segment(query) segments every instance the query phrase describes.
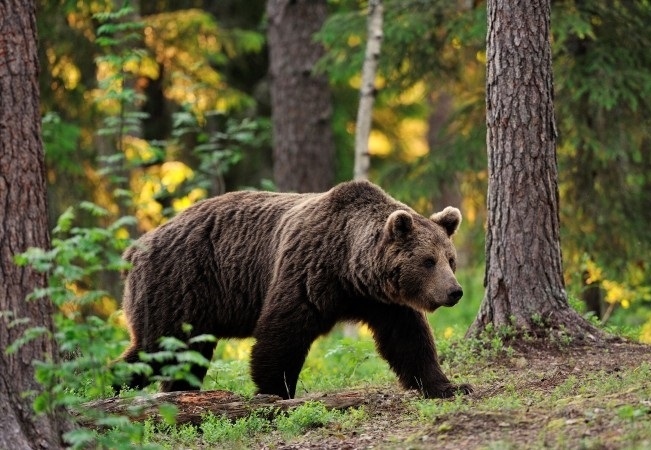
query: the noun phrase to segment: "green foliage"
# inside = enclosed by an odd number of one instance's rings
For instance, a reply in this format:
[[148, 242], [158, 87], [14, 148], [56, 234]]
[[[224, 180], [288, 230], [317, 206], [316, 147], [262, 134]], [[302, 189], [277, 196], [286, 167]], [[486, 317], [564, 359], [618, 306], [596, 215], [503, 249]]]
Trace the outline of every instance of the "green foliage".
[[42, 133], [43, 143], [46, 160], [50, 166], [55, 165], [63, 174], [81, 175], [81, 168], [76, 159], [76, 153], [81, 130], [79, 126], [75, 124], [66, 122], [55, 112], [47, 112], [42, 119]]
[[344, 337], [340, 329], [325, 337], [319, 339], [313, 344], [300, 376], [297, 391], [302, 391], [307, 393], [328, 390], [346, 389], [386, 383], [395, 380], [395, 376], [390, 370], [387, 363], [378, 355], [373, 342], [367, 331], [362, 330], [362, 335], [358, 337]]
[[412, 405], [419, 420], [430, 422], [438, 418], [444, 418], [451, 414], [464, 412], [472, 408], [472, 405], [465, 396], [458, 395], [451, 401], [441, 402], [422, 399], [414, 400]]
[[620, 418], [625, 419], [632, 421], [643, 420], [648, 420], [648, 415], [651, 414], [651, 408], [647, 406], [636, 407], [632, 405], [625, 405], [617, 409], [617, 413]]
[[[559, 163], [561, 183], [564, 254], [568, 273], [573, 275], [572, 286], [576, 295], [580, 294], [586, 259], [593, 262], [604, 272], [603, 277], [630, 291], [643, 291], [650, 286], [648, 266], [640, 256], [649, 252], [651, 245], [649, 234], [640, 232], [651, 219], [647, 192], [651, 184], [649, 150], [651, 135], [649, 120], [651, 116], [651, 55], [643, 49], [650, 44], [646, 25], [651, 19], [651, 5], [647, 2], [623, 2], [607, 5], [597, 1], [577, 2], [561, 2], [553, 11], [555, 76], [557, 99], [557, 120], [560, 131], [559, 150]], [[642, 296], [634, 295], [626, 301], [641, 303]], [[640, 314], [628, 314], [633, 319]], [[607, 293], [616, 291], [606, 288]]]
[[[120, 229], [133, 222], [133, 218], [122, 218], [106, 228], [82, 228], [74, 226], [75, 214], [74, 209], [69, 209], [59, 220], [53, 232], [52, 249], [46, 250], [32, 248], [15, 258], [18, 265], [29, 265], [38, 270], [49, 274], [48, 286], [33, 293], [27, 301], [48, 298], [58, 307], [53, 319], [54, 325], [51, 336], [57, 344], [61, 356], [55, 360], [35, 361], [35, 378], [44, 388], [34, 399], [35, 413], [54, 412], [63, 407], [91, 420], [98, 426], [111, 427], [106, 433], [98, 433], [88, 428], [78, 428], [65, 433], [64, 438], [73, 448], [84, 448], [91, 444], [119, 448], [127, 448], [127, 442], [140, 442], [141, 428], [123, 417], [103, 414], [85, 407], [84, 402], [110, 395], [118, 372], [149, 371], [144, 364], [136, 364], [130, 367], [119, 363], [108, 369], [124, 347], [126, 342], [125, 331], [116, 326], [112, 316], [107, 320], [88, 312], [99, 303], [108, 300], [108, 293], [86, 288], [95, 275], [107, 269], [115, 271], [126, 269], [128, 265], [119, 256], [130, 241], [120, 237]], [[14, 351], [28, 340], [47, 331], [42, 329], [31, 328], [10, 347], [9, 351]], [[108, 214], [105, 210], [90, 203], [84, 203], [79, 208], [88, 214], [102, 216]]]
[[[27, 341], [46, 334], [56, 341], [61, 357], [54, 360], [35, 361], [35, 378], [44, 389], [35, 396], [34, 407], [36, 413], [55, 412], [63, 406], [93, 426], [74, 428], [63, 437], [74, 448], [84, 448], [90, 445], [111, 448], [129, 448], [136, 444], [145, 444], [144, 424], [133, 423], [125, 416], [106, 414], [85, 405], [87, 401], [113, 395], [112, 387], [130, 374], [151, 373], [150, 363], [167, 363], [161, 375], [153, 377], [154, 380], [184, 380], [199, 386], [200, 382], [190, 371], [192, 364], [208, 366], [209, 362], [200, 353], [190, 350], [189, 346], [195, 343], [216, 341], [214, 337], [207, 335], [192, 336], [186, 342], [170, 337], [161, 339], [159, 352], [141, 355], [143, 362], [130, 364], [116, 360], [127, 343], [126, 331], [117, 325], [115, 315], [105, 319], [88, 312], [108, 298], [108, 293], [87, 288], [95, 274], [103, 270], [118, 271], [128, 269], [129, 265], [119, 256], [130, 241], [121, 237], [124, 226], [133, 222], [133, 218], [122, 218], [104, 228], [82, 228], [74, 226], [75, 212], [71, 208], [60, 218], [54, 231], [51, 250], [31, 249], [16, 257], [16, 262], [49, 274], [49, 286], [33, 293], [28, 300], [48, 298], [57, 306], [53, 331], [38, 327], [29, 328], [7, 350], [13, 353]], [[108, 213], [96, 205], [87, 202], [80, 205], [80, 209], [91, 215], [104, 216]], [[163, 404], [159, 411], [168, 423], [174, 423], [177, 409]], [[23, 324], [24, 320], [13, 319], [9, 323], [9, 327]], [[191, 327], [185, 327], [187, 332], [191, 333]], [[94, 431], [98, 427], [106, 431]]]
[[[121, 218], [105, 228], [97, 227], [82, 228], [74, 226], [75, 212], [70, 207], [60, 218], [53, 232], [52, 249], [48, 250], [32, 248], [14, 258], [17, 264], [22, 265], [29, 264], [37, 270], [49, 273], [49, 287], [31, 294], [30, 299], [48, 297], [55, 305], [62, 308], [72, 301], [81, 306], [93, 303], [107, 293], [91, 290], [85, 291], [79, 288], [99, 272], [106, 270], [118, 271], [127, 269], [128, 265], [122, 260], [121, 255], [131, 241], [123, 237], [121, 231], [127, 226], [134, 223], [134, 219], [130, 217]], [[107, 210], [88, 202], [80, 204], [81, 209], [94, 216], [104, 216], [108, 214]]]
[[[264, 35], [257, 29], [246, 29], [221, 26], [212, 14], [197, 8], [191, 9], [181, 9], [173, 6], [169, 11], [150, 15], [144, 19], [147, 26], [146, 45], [155, 56], [157, 61], [163, 62], [166, 71], [159, 75], [165, 77], [164, 82], [169, 97], [178, 104], [190, 103], [192, 113], [201, 117], [205, 112], [216, 109], [223, 113], [233, 114], [255, 105], [251, 96], [236, 87], [242, 80], [226, 81], [230, 66], [248, 56], [255, 60], [264, 48]], [[249, 73], [241, 76], [248, 77]]]
[[257, 410], [245, 417], [234, 420], [221, 416], [216, 416], [210, 413], [203, 417], [200, 425], [169, 425], [146, 423], [144, 438], [144, 442], [157, 444], [165, 448], [177, 448], [181, 446], [195, 448], [218, 446], [222, 448], [250, 448], [268, 436], [278, 434], [284, 439], [293, 439], [310, 430], [319, 428], [332, 429], [345, 432], [354, 431], [359, 425], [368, 420], [369, 416], [364, 407], [352, 408], [345, 411], [329, 410], [320, 402], [307, 402], [288, 412], [273, 411], [264, 409]]
[[125, 145], [124, 139], [128, 135], [137, 135], [141, 128], [141, 121], [148, 117], [147, 113], [136, 110], [135, 105], [145, 100], [144, 96], [138, 92], [130, 81], [133, 76], [131, 68], [140, 66], [148, 54], [136, 45], [141, 39], [144, 23], [134, 20], [135, 11], [126, 1], [119, 10], [95, 14], [93, 18], [101, 23], [97, 30], [96, 44], [105, 50], [105, 54], [96, 57], [95, 62], [102, 75], [98, 81], [101, 92], [96, 101], [109, 113], [103, 116], [103, 125], [97, 132], [98, 136], [113, 137], [116, 152], [104, 157], [105, 168], [102, 173], [109, 176], [115, 187], [119, 189], [127, 183]]
[[245, 443], [247, 439], [251, 438], [257, 433], [264, 433], [270, 430], [271, 426], [270, 422], [264, 417], [265, 411], [258, 411], [246, 417], [232, 421], [226, 418], [210, 414], [203, 418], [200, 428], [202, 434], [202, 438], [207, 444], [238, 443]]
[[334, 422], [345, 424], [346, 414], [337, 410], [328, 410], [322, 403], [309, 401], [303, 404], [286, 415], [279, 415], [275, 420], [275, 424], [280, 433], [284, 436], [289, 438], [300, 435], [311, 429], [329, 426]]
[[159, 345], [162, 350], [151, 353], [146, 353], [142, 352], [139, 356], [142, 361], [152, 363], [165, 364], [161, 370], [161, 375], [156, 375], [151, 378], [155, 381], [173, 381], [184, 380], [197, 387], [201, 386], [202, 380], [200, 380], [191, 372], [192, 366], [196, 365], [206, 367], [210, 366], [210, 361], [205, 358], [202, 354], [196, 351], [190, 350], [190, 345], [194, 343], [205, 342], [216, 342], [216, 337], [209, 335], [199, 335], [190, 338], [185, 342], [173, 337], [162, 337]]
[[225, 344], [222, 341], [215, 352], [215, 356], [211, 363], [203, 384], [203, 389], [220, 389], [235, 392], [246, 397], [250, 397], [254, 395], [256, 388], [250, 377], [249, 368], [249, 361], [248, 357], [243, 359], [233, 358], [225, 358], [220, 355], [222, 346]]
[[239, 120], [216, 111], [206, 113], [206, 124], [201, 127], [196, 116], [189, 111], [184, 111], [173, 114], [173, 135], [177, 146], [188, 137], [196, 143], [191, 153], [198, 162], [192, 179], [185, 189], [199, 188], [204, 190], [212, 196], [224, 193], [226, 189], [225, 180], [227, 173], [245, 157], [251, 157], [253, 153], [270, 144], [271, 138], [269, 121], [265, 119], [252, 120], [247, 118]]

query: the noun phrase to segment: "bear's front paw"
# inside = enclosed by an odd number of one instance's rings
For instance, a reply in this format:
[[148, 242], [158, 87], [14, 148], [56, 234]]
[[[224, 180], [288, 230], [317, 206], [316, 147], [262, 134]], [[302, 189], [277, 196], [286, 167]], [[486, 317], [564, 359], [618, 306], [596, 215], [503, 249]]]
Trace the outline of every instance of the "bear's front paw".
[[448, 398], [453, 397], [458, 394], [468, 395], [473, 393], [473, 389], [471, 385], [467, 384], [456, 384], [448, 383], [437, 388], [424, 393], [426, 398]]

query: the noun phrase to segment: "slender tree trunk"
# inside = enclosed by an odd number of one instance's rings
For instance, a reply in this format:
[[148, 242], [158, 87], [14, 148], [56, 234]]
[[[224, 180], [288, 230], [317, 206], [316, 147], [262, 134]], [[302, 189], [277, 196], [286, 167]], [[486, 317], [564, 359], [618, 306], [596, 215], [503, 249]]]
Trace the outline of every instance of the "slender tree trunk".
[[313, 41], [313, 34], [320, 29], [327, 15], [327, 2], [323, 0], [269, 0], [267, 6], [269, 24], [268, 36], [270, 59], [271, 88], [274, 141], [274, 179], [279, 191], [311, 192], [328, 190], [334, 182], [334, 140], [331, 128], [332, 104], [327, 77], [313, 74], [314, 65], [323, 54], [323, 46]]
[[381, 0], [369, 0], [367, 42], [362, 72], [362, 82], [360, 92], [360, 100], [356, 122], [354, 180], [367, 179], [370, 166], [370, 159], [368, 143], [371, 129], [373, 107], [376, 94], [375, 81], [383, 36], [383, 8]]
[[37, 37], [35, 22], [35, 0], [0, 0], [0, 309], [2, 316], [0, 327], [0, 449], [59, 448], [62, 425], [56, 417], [49, 415], [35, 416], [31, 406], [32, 395], [24, 396], [25, 392], [38, 390], [39, 386], [34, 379], [33, 360], [57, 357], [52, 342], [47, 339], [38, 339], [20, 348], [16, 353], [6, 354], [5, 348], [21, 335], [24, 326], [8, 327], [11, 318], [29, 318], [28, 327], [42, 326], [51, 329], [52, 305], [46, 301], [25, 301], [26, 297], [34, 288], [46, 286], [46, 276], [31, 269], [18, 267], [13, 262], [13, 256], [33, 246], [44, 248], [49, 247], [44, 159], [42, 147], [38, 83]]
[[550, 39], [550, 0], [488, 0], [487, 78], [487, 140], [489, 165], [488, 218], [486, 253], [485, 296], [478, 315], [468, 333], [477, 334], [489, 324], [497, 326], [508, 325], [531, 331], [544, 327], [564, 330], [571, 335], [594, 337], [599, 333], [569, 307], [563, 277], [559, 230], [559, 197], [557, 180], [556, 145]]

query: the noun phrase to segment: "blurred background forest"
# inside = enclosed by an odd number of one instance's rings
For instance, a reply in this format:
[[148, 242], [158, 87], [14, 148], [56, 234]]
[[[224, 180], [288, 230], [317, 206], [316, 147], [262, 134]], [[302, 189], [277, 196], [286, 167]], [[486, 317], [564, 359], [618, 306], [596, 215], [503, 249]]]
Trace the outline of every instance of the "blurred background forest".
[[[52, 229], [61, 213], [87, 200], [108, 209], [110, 217], [84, 217], [87, 225], [104, 225], [124, 215], [136, 216], [136, 224], [117, 231], [135, 238], [199, 199], [238, 189], [287, 189], [287, 178], [273, 167], [280, 164], [274, 151], [272, 103], [274, 85], [270, 79], [268, 4], [261, 0], [155, 0], [127, 3], [108, 0], [40, 0], [38, 15], [41, 102], [49, 188], [49, 216]], [[651, 33], [651, 2], [621, 1], [552, 1], [552, 25], [563, 255], [567, 288], [576, 307], [609, 323], [634, 329], [642, 341], [651, 342], [651, 231]], [[460, 255], [460, 277], [466, 293], [455, 317], [463, 333], [475, 315], [483, 294], [484, 236], [487, 178], [484, 84], [485, 68], [486, 6], [482, 1], [416, 0], [384, 0], [384, 31], [370, 141], [371, 164], [370, 179], [399, 199], [428, 214], [451, 204], [461, 208], [465, 220], [455, 241]], [[355, 123], [366, 37], [366, 1], [330, 0], [314, 40], [324, 50], [313, 70], [326, 80], [324, 94], [332, 103], [331, 127], [334, 155], [318, 171], [332, 175], [329, 184], [352, 179]], [[98, 312], [107, 317], [119, 307], [121, 288], [114, 273], [94, 281], [109, 292]]]

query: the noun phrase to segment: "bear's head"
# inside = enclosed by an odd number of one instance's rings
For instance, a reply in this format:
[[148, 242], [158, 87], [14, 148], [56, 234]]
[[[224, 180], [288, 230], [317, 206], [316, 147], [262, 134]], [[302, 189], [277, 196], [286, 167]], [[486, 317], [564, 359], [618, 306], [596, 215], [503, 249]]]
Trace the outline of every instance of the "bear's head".
[[456, 251], [450, 238], [456, 231], [461, 221], [461, 213], [457, 208], [447, 207], [442, 211], [434, 214], [428, 219], [410, 211], [398, 210], [390, 214], [386, 220], [383, 231], [382, 250], [386, 272], [384, 291], [392, 302], [406, 304], [420, 310], [432, 311], [441, 306], [454, 306], [464, 294], [455, 276], [456, 264]]

